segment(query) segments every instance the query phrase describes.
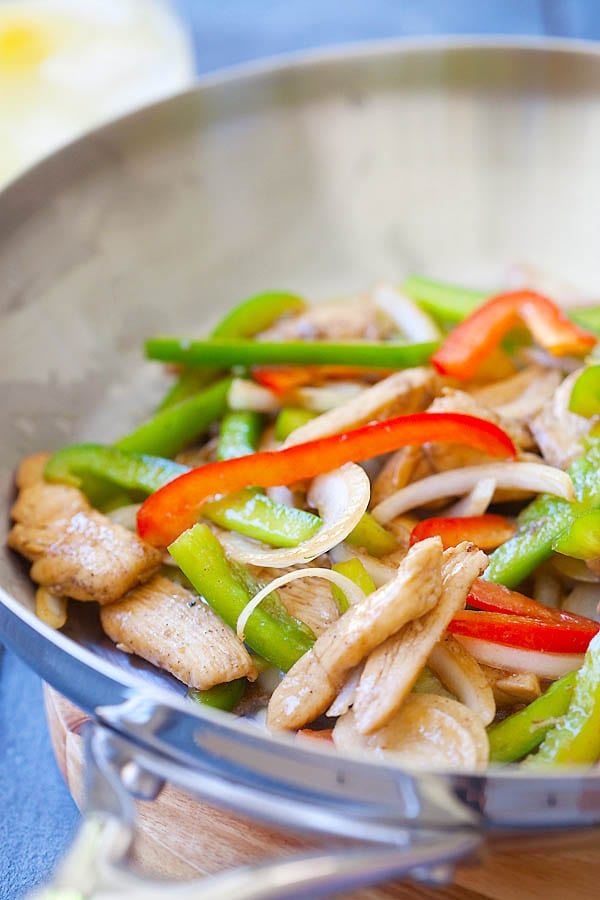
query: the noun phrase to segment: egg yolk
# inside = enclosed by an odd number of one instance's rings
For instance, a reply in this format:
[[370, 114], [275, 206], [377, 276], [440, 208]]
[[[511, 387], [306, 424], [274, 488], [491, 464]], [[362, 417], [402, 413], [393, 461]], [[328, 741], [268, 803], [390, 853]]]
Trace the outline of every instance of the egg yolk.
[[13, 22], [0, 27], [0, 68], [18, 73], [36, 67], [47, 58], [51, 49], [49, 37], [39, 26], [26, 22]]

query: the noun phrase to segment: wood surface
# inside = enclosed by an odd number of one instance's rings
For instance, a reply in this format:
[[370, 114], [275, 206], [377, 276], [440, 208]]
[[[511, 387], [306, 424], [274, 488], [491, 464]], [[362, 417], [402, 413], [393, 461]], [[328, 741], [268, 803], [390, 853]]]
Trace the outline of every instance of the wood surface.
[[[453, 885], [435, 889], [407, 882], [371, 889], [352, 896], [364, 900], [523, 900], [597, 900], [600, 896], [600, 834], [597, 830], [557, 836], [539, 835], [504, 839], [485, 849], [478, 864], [461, 865], [457, 868]], [[134, 860], [144, 871], [158, 876], [186, 880], [234, 866], [316, 847], [305, 839], [235, 817], [187, 795], [168, 784], [154, 802], [137, 804], [138, 834], [134, 849]], [[57, 761], [77, 804], [81, 806], [83, 743], [80, 732], [88, 717], [46, 685], [45, 702], [49, 726]]]

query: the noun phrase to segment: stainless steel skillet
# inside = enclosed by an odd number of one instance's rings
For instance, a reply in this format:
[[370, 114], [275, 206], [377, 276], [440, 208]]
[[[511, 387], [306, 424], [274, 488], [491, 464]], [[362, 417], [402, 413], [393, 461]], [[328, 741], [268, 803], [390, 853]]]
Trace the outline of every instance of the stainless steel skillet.
[[[7, 189], [0, 201], [0, 435], [0, 481], [5, 511], [11, 501], [14, 466], [24, 453], [84, 438], [110, 441], [148, 411], [163, 387], [159, 370], [143, 363], [139, 348], [144, 335], [160, 331], [194, 333], [243, 296], [277, 284], [320, 298], [419, 269], [471, 282], [494, 283], [506, 266], [521, 259], [547, 266], [591, 290], [600, 284], [600, 54], [594, 47], [557, 42], [441, 42], [373, 45], [241, 70], [206, 80], [197, 89], [105, 127], [48, 160]], [[78, 609], [64, 635], [53, 633], [32, 616], [33, 595], [26, 569], [4, 549], [7, 516], [0, 522], [0, 636], [47, 681], [92, 715], [97, 723], [90, 738], [90, 813], [77, 858], [95, 859], [87, 893], [122, 895], [124, 888], [108, 863], [130, 836], [128, 792], [152, 797], [166, 778], [227, 807], [277, 823], [321, 832], [337, 850], [307, 867], [294, 863], [235, 881], [202, 885], [202, 896], [310, 896], [406, 872], [435, 879], [447, 875], [444, 865], [502, 830], [584, 828], [600, 824], [600, 774], [561, 773], [555, 776], [410, 774], [388, 766], [311, 750], [267, 736], [248, 723], [191, 707], [173, 680], [120, 654], [101, 637], [92, 609]], [[128, 891], [150, 897], [150, 888], [128, 879]], [[82, 875], [70, 868], [62, 883], [72, 885]]]

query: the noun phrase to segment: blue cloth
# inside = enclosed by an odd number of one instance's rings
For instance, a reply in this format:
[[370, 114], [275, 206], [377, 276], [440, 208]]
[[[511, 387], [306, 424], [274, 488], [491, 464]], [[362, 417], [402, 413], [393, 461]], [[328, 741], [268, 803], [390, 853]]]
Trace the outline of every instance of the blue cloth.
[[[444, 34], [556, 34], [574, 37], [600, 38], [600, 7], [591, 0], [505, 0], [501, 3], [486, 3], [475, 0], [298, 0], [293, 3], [279, 0], [177, 0], [173, 4], [192, 32], [199, 73], [256, 58], [335, 43], [411, 35]], [[47, 878], [71, 840], [77, 822], [78, 814], [56, 766], [46, 728], [39, 679], [7, 650], [0, 661], [0, 898], [14, 900]]]

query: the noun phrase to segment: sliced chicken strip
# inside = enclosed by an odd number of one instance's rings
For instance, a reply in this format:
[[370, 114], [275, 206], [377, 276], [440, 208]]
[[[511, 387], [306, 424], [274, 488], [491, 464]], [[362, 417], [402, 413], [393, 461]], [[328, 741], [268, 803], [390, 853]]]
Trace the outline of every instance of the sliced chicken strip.
[[587, 434], [590, 428], [590, 420], [569, 411], [569, 403], [573, 386], [582, 370], [578, 369], [564, 380], [551, 399], [547, 401], [539, 413], [530, 423], [531, 430], [545, 460], [550, 464], [565, 470], [572, 461], [582, 453], [581, 439]]
[[392, 755], [395, 762], [409, 768], [445, 769], [467, 771], [483, 768], [487, 763], [489, 755], [489, 744], [483, 723], [477, 715], [456, 700], [432, 694], [410, 694], [401, 708], [387, 724], [372, 734], [364, 735], [358, 730], [355, 711], [348, 712], [338, 720], [333, 731], [333, 742], [338, 749], [354, 752], [368, 752], [382, 758]]
[[525, 425], [539, 412], [545, 403], [551, 399], [561, 381], [561, 372], [546, 369], [541, 366], [530, 365], [512, 377], [472, 391], [471, 395], [480, 403], [492, 409], [501, 417], [518, 421]]
[[16, 484], [19, 489], [23, 489], [43, 480], [43, 475], [46, 464], [50, 458], [51, 454], [44, 452], [38, 452], [23, 459], [18, 468], [16, 475]]
[[231, 629], [218, 617], [216, 613], [189, 590], [161, 575], [156, 575], [148, 582], [132, 590], [119, 601], [101, 609], [101, 623], [108, 636], [124, 649], [140, 656], [160, 668], [169, 672], [188, 686], [202, 690], [243, 677], [256, 678], [256, 672], [250, 655]]
[[285, 447], [335, 434], [360, 426], [372, 421], [384, 419], [395, 415], [406, 414], [422, 411], [427, 408], [437, 391], [440, 383], [439, 376], [430, 368], [418, 367], [397, 372], [365, 390], [358, 396], [295, 429], [285, 442]]
[[161, 566], [162, 554], [131, 532], [91, 508], [83, 494], [75, 488], [39, 481], [24, 488], [13, 508], [13, 516], [19, 519], [8, 535], [8, 545], [33, 562], [30, 577], [56, 595], [108, 603], [116, 601], [128, 590], [150, 577]]
[[336, 622], [319, 637], [314, 645], [288, 672], [273, 694], [268, 708], [267, 725], [274, 729], [297, 729], [312, 721], [327, 709], [344, 684], [351, 670], [384, 640], [414, 618], [430, 610], [440, 596], [441, 588], [440, 566], [442, 557], [440, 538], [432, 538], [415, 545], [406, 556], [393, 579], [353, 606]]
[[280, 318], [273, 326], [257, 335], [258, 340], [274, 341], [297, 340], [355, 340], [359, 339], [380, 340], [389, 336], [396, 330], [393, 321], [365, 296], [345, 298], [343, 304], [338, 301], [325, 302], [313, 305], [297, 316]]
[[443, 552], [442, 568], [442, 592], [439, 602], [431, 611], [410, 622], [374, 650], [366, 661], [356, 694], [354, 708], [357, 729], [364, 734], [372, 733], [386, 724], [394, 715], [409, 693], [435, 645], [442, 637], [451, 619], [458, 610], [464, 608], [468, 592], [474, 580], [486, 570], [487, 556], [471, 543], [464, 542]]
[[400, 449], [390, 455], [377, 476], [373, 481], [371, 496], [371, 505], [376, 506], [391, 494], [413, 481], [417, 481], [434, 473], [434, 469], [430, 461], [424, 454], [424, 448], [420, 446], [409, 446]]
[[92, 508], [83, 493], [76, 488], [62, 484], [51, 484], [40, 480], [26, 487], [22, 488], [16, 501], [11, 510], [11, 516], [17, 522], [25, 526], [40, 526], [58, 519], [66, 519], [79, 512], [89, 512]]

